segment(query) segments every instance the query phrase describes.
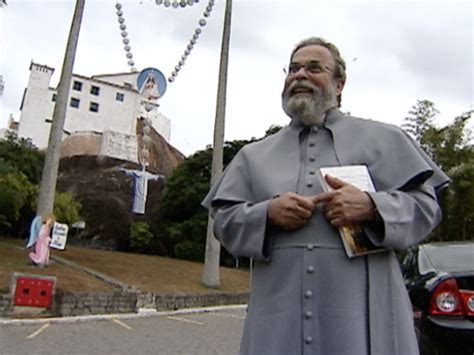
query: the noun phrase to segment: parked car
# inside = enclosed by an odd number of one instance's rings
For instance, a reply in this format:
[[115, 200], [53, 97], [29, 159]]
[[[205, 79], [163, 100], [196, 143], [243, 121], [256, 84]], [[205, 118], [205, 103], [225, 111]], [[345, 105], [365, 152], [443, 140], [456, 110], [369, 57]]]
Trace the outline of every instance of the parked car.
[[401, 264], [406, 286], [413, 306], [415, 321], [415, 325], [422, 354], [474, 354], [474, 242], [444, 242], [424, 244], [411, 248], [403, 258]]

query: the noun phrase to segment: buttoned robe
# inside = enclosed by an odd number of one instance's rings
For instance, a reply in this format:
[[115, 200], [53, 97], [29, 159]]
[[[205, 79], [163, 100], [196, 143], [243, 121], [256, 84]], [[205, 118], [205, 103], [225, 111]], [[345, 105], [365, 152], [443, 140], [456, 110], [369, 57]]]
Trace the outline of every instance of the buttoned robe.
[[[324, 126], [307, 128], [291, 124], [270, 137], [242, 148], [203, 201], [203, 205], [210, 209], [214, 219], [214, 233], [228, 251], [235, 255], [253, 258], [254, 264], [251, 280], [251, 292], [240, 350], [242, 354], [271, 355], [305, 354], [398, 355], [419, 354], [414, 330], [411, 306], [394, 250], [406, 248], [419, 242], [432, 231], [442, 216], [436, 198], [436, 191], [449, 182], [448, 178], [408, 136], [397, 127], [373, 121], [346, 116], [336, 109], [327, 114]], [[317, 176], [317, 168], [338, 165], [366, 164], [373, 179], [377, 192], [370, 194], [380, 217], [378, 223], [363, 226], [373, 243], [386, 248], [383, 252], [352, 258], [346, 256], [337, 230], [329, 225], [322, 212], [322, 206], [317, 206], [310, 221], [303, 227], [293, 231], [285, 231], [267, 224], [267, 206], [273, 197], [289, 192], [310, 196], [322, 192]]]

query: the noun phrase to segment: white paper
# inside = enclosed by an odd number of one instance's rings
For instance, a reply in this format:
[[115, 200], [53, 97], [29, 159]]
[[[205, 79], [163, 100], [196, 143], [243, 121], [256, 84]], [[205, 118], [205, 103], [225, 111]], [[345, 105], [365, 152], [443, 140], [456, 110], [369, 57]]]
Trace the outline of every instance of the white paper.
[[320, 168], [320, 177], [324, 180], [320, 183], [329, 191], [333, 190], [327, 183], [324, 178], [324, 176], [329, 175], [337, 178], [358, 188], [363, 191], [376, 192], [368, 170], [366, 165], [349, 165], [348, 166], [326, 167]]

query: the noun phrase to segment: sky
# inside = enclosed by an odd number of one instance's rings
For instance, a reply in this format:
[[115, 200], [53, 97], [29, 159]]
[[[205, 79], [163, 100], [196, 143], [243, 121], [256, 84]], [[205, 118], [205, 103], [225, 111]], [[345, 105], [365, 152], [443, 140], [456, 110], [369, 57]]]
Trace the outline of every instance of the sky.
[[[474, 2], [450, 0], [404, 1], [316, 0], [233, 0], [225, 124], [225, 140], [260, 138], [271, 125], [285, 125], [290, 121], [281, 108], [281, 92], [285, 76], [283, 69], [288, 63], [291, 50], [298, 41], [311, 36], [323, 37], [338, 47], [347, 64], [347, 80], [343, 93], [342, 110], [355, 116], [368, 118], [400, 126], [417, 100], [431, 100], [440, 112], [435, 123], [440, 127], [450, 123], [457, 116], [473, 108], [473, 84]], [[0, 7], [0, 70], [5, 86], [0, 101], [0, 128], [6, 127], [9, 114], [19, 121], [21, 99], [29, 77], [30, 61], [56, 68], [50, 86], [57, 87], [75, 3], [71, 0], [7, 0], [8, 6]], [[160, 100], [160, 112], [171, 120], [171, 144], [183, 153], [189, 155], [212, 144], [216, 105], [217, 89], [225, 0], [215, 0], [215, 4], [201, 35], [174, 82], [169, 84], [166, 93]], [[206, 0], [189, 7], [174, 9], [156, 5], [154, 0], [122, 0], [122, 8], [137, 69], [156, 67], [168, 77], [180, 59], [207, 5]], [[88, 76], [129, 71], [118, 24], [114, 0], [86, 0], [85, 8], [73, 73]]]

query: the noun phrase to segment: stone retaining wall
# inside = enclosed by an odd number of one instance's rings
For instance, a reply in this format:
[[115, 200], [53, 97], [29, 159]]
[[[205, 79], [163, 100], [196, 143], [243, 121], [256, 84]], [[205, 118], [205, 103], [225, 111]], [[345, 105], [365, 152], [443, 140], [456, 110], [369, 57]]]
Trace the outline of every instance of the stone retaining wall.
[[131, 313], [135, 312], [138, 297], [137, 293], [124, 293], [120, 292], [108, 293], [80, 292], [82, 293], [60, 293], [55, 298], [55, 304], [53, 308], [53, 314], [60, 316], [66, 316], [89, 315], [98, 314], [121, 313]]
[[155, 307], [157, 311], [166, 310], [174, 310], [186, 308], [192, 308], [210, 306], [240, 304], [244, 304], [248, 302], [248, 293], [227, 294], [225, 293], [216, 293], [214, 294], [181, 294], [167, 295], [155, 294]]
[[11, 298], [12, 298], [10, 294], [0, 294], [0, 316], [6, 315], [10, 307], [11, 302]]
[[[52, 308], [46, 315], [61, 316], [70, 316], [119, 313], [133, 313], [144, 309], [161, 311], [221, 305], [244, 304], [248, 302], [248, 293], [242, 293], [232, 294], [224, 293], [202, 294], [162, 294], [127, 292], [101, 293], [88, 292], [74, 293], [62, 293], [60, 292], [55, 295]], [[11, 294], [0, 294], [0, 317], [8, 317], [12, 315], [18, 316], [18, 312], [12, 304]]]

